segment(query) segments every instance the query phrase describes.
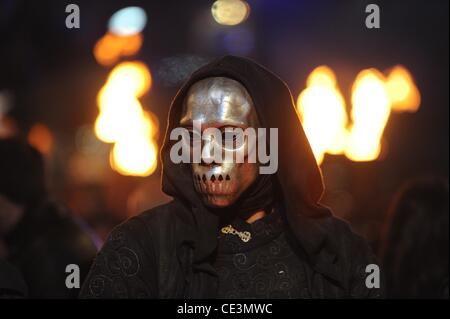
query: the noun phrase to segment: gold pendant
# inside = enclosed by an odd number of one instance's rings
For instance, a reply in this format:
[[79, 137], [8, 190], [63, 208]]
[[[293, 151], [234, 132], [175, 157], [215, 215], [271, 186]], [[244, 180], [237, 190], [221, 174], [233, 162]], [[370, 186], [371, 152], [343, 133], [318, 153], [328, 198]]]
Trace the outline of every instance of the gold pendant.
[[251, 238], [251, 233], [247, 231], [241, 232], [237, 231], [232, 225], [229, 225], [222, 228], [221, 231], [224, 234], [229, 234], [236, 235], [244, 242], [248, 242]]

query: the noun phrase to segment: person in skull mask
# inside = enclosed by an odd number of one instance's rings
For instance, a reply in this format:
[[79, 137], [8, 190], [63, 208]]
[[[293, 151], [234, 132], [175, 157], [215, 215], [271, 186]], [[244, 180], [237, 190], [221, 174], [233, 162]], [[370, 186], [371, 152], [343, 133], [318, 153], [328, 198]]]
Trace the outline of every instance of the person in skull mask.
[[[370, 288], [366, 286], [366, 266], [377, 262], [364, 240], [352, 232], [346, 223], [334, 217], [329, 209], [319, 203], [323, 190], [322, 177], [295, 110], [291, 94], [286, 84], [270, 71], [248, 59], [226, 55], [206, 65], [194, 72], [175, 97], [170, 110], [166, 135], [161, 151], [163, 167], [162, 187], [164, 192], [174, 198], [170, 203], [154, 208], [117, 226], [96, 258], [81, 291], [81, 298], [356, 298], [383, 297], [383, 288]], [[170, 155], [175, 142], [170, 139], [171, 131], [180, 126], [192, 131], [195, 121], [200, 121], [202, 131], [212, 127], [221, 129], [239, 127], [274, 128], [278, 129], [278, 170], [273, 174], [259, 174], [260, 163], [218, 163], [207, 160], [211, 138], [202, 136], [202, 160], [198, 163], [174, 163]]]

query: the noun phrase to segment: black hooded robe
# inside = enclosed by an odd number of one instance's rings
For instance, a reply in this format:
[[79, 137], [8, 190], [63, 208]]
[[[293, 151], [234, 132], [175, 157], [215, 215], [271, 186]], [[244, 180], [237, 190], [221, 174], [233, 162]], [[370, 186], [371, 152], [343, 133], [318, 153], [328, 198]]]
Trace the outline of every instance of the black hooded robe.
[[194, 189], [189, 164], [174, 164], [169, 157], [172, 142], [168, 139], [172, 129], [179, 126], [183, 100], [190, 86], [197, 81], [209, 77], [228, 77], [239, 81], [248, 91], [253, 100], [262, 127], [278, 129], [278, 171], [273, 177], [276, 181], [276, 190], [280, 195], [285, 220], [295, 241], [292, 248], [299, 252], [306, 266], [304, 284], [310, 298], [371, 298], [383, 296], [382, 288], [366, 288], [366, 265], [378, 263], [363, 239], [353, 233], [345, 222], [334, 217], [328, 208], [318, 204], [323, 191], [322, 177], [296, 112], [291, 94], [286, 84], [274, 74], [251, 60], [232, 56], [225, 56], [198, 69], [177, 93], [170, 110], [165, 140], [161, 152], [163, 167], [162, 190], [174, 198], [170, 203], [156, 207], [133, 218], [116, 227], [95, 260], [81, 291], [80, 298], [216, 298], [218, 290], [218, 275], [213, 265], [217, 242], [219, 219], [207, 209]]

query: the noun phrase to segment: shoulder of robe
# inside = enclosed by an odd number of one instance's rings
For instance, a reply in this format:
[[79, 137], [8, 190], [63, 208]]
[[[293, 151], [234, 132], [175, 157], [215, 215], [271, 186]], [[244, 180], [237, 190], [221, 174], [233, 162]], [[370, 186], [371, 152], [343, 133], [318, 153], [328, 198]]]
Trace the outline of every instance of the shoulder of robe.
[[330, 217], [323, 222], [323, 226], [329, 235], [329, 242], [338, 256], [338, 261], [341, 270], [349, 284], [351, 293], [351, 297], [362, 298], [382, 298], [384, 295], [384, 281], [382, 275], [382, 289], [366, 289], [365, 281], [368, 274], [366, 270], [369, 265], [375, 265], [379, 268], [379, 263], [376, 256], [366, 240], [361, 236], [355, 233], [347, 222], [335, 217]]
[[130, 222], [134, 219], [137, 220], [145, 225], [147, 231], [156, 237], [167, 235], [172, 232], [182, 224], [182, 220], [179, 213], [186, 209], [182, 205], [182, 204], [175, 200], [171, 201], [171, 202], [161, 205], [155, 207], [145, 211], [129, 220]]
[[337, 251], [337, 253], [343, 253], [347, 255], [354, 255], [355, 251], [358, 252], [372, 252], [366, 240], [361, 236], [354, 232], [348, 222], [333, 216], [331, 216], [326, 218], [320, 223], [326, 232], [330, 243], [332, 241], [334, 247]]
[[116, 226], [110, 233], [102, 248], [97, 255], [80, 292], [80, 298], [123, 298], [143, 296], [148, 297], [154, 297], [158, 295], [158, 275], [162, 267], [162, 263], [173, 254], [175, 240], [173, 240], [175, 232], [173, 227], [177, 224], [176, 217], [177, 205], [172, 202], [151, 209], [131, 218]]
[[125, 241], [132, 245], [136, 245], [142, 248], [157, 247], [159, 242], [160, 243], [170, 244], [170, 238], [173, 238], [182, 226], [182, 221], [177, 213], [183, 209], [182, 205], [176, 201], [173, 201], [147, 210], [134, 217], [130, 218], [117, 226], [112, 230], [105, 244], [107, 243], [111, 244], [117, 241], [121, 242]]

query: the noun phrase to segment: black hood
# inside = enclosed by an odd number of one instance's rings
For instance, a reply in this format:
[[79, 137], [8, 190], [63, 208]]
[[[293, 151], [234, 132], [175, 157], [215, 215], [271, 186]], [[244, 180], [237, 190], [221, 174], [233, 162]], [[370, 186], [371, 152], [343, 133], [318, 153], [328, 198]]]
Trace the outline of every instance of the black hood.
[[323, 192], [322, 177], [307, 139], [299, 120], [289, 88], [280, 78], [265, 68], [251, 60], [244, 58], [232, 56], [225, 56], [206, 65], [195, 71], [178, 92], [173, 101], [170, 110], [165, 138], [161, 151], [161, 155], [163, 166], [162, 186], [165, 193], [184, 203], [187, 209], [183, 218], [188, 222], [193, 223], [196, 243], [196, 260], [203, 259], [215, 249], [218, 224], [217, 217], [204, 206], [199, 196], [194, 189], [192, 176], [189, 164], [174, 164], [170, 159], [170, 146], [176, 141], [170, 141], [169, 137], [172, 129], [178, 127], [184, 99], [191, 85], [200, 80], [209, 77], [228, 77], [241, 83], [248, 91], [252, 98], [262, 127], [268, 128], [278, 128], [278, 171], [272, 177], [281, 199], [289, 226], [303, 248], [308, 254], [313, 255], [322, 245], [326, 238], [326, 233], [320, 222], [331, 216], [330, 209], [318, 204]]

